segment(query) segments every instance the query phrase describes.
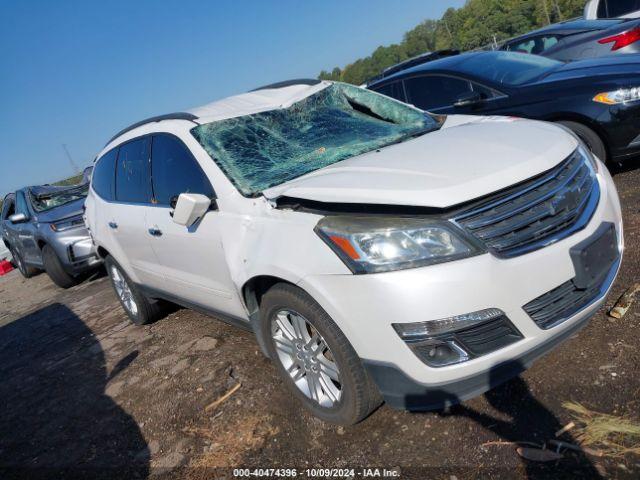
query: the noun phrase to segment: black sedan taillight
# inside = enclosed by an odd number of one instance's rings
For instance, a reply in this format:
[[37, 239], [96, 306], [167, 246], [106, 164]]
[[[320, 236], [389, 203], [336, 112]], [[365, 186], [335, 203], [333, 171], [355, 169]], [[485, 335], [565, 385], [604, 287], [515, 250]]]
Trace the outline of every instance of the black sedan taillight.
[[597, 42], [601, 44], [613, 43], [611, 50], [615, 51], [630, 45], [640, 40], [640, 26], [616, 35], [604, 38]]

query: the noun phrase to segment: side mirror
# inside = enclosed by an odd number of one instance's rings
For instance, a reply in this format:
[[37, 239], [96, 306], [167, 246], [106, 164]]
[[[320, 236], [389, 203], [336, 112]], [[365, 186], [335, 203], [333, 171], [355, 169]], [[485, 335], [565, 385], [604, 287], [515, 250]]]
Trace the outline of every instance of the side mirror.
[[477, 105], [483, 101], [482, 95], [478, 92], [470, 92], [462, 95], [458, 98], [454, 104], [455, 107], [463, 107]]
[[11, 215], [8, 219], [11, 223], [16, 224], [25, 223], [27, 220], [27, 216], [23, 213], [19, 213]]
[[193, 225], [196, 221], [204, 216], [211, 206], [212, 200], [204, 195], [200, 194], [182, 193], [177, 199], [173, 213], [173, 221], [178, 224], [189, 227]]

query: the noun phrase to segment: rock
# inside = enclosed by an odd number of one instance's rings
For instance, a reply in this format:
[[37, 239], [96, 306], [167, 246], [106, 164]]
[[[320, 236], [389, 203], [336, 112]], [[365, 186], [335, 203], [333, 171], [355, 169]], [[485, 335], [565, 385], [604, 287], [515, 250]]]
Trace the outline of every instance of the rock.
[[171, 469], [175, 468], [179, 466], [183, 463], [185, 459], [184, 455], [177, 452], [172, 452], [164, 456], [153, 462], [153, 466], [157, 468], [162, 468]]
[[176, 375], [189, 368], [190, 364], [190, 360], [185, 358], [178, 361], [169, 371], [171, 375]]
[[111, 397], [115, 397], [115, 396], [119, 395], [125, 382], [123, 381], [116, 381], [118, 382], [113, 382], [108, 385], [105, 390], [105, 394]]
[[536, 462], [547, 462], [559, 460], [563, 458], [563, 455], [558, 453], [551, 450], [543, 450], [535, 448], [525, 447], [519, 447], [515, 450], [520, 456], [528, 460]]
[[208, 351], [213, 349], [217, 346], [218, 340], [212, 337], [206, 336], [199, 339], [194, 343], [193, 348], [194, 351]]
[[153, 440], [149, 442], [148, 447], [149, 451], [151, 455], [154, 455], [158, 453], [160, 449], [160, 445], [158, 441], [157, 440]]

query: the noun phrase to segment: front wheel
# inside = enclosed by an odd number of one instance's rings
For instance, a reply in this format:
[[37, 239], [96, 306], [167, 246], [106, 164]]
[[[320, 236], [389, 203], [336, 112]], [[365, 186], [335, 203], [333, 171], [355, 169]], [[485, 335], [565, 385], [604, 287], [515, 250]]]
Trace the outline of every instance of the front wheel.
[[140, 290], [130, 279], [116, 261], [111, 256], [107, 256], [105, 260], [105, 265], [113, 287], [120, 302], [123, 308], [132, 322], [137, 325], [142, 325], [150, 323], [158, 319], [161, 313], [161, 309], [157, 301], [147, 298]]
[[312, 414], [328, 422], [345, 425], [355, 424], [368, 416], [382, 401], [380, 394], [367, 374], [351, 344], [329, 316], [305, 291], [288, 284], [277, 284], [264, 295], [260, 309], [261, 333], [270, 357], [276, 364], [287, 386]]
[[585, 125], [580, 123], [569, 121], [559, 121], [558, 123], [569, 129], [580, 138], [593, 153], [599, 159], [606, 164], [607, 158], [607, 150], [605, 144], [597, 133]]
[[45, 245], [42, 250], [43, 263], [47, 274], [53, 282], [55, 284], [60, 288], [67, 289], [79, 283], [80, 280], [66, 272], [59, 258], [52, 247], [49, 245]]

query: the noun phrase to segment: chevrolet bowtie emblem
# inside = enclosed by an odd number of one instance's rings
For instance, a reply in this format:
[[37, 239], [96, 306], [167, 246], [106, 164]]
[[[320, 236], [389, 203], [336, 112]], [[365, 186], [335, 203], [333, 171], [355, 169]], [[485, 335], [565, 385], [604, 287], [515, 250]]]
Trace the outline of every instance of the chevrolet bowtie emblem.
[[550, 215], [555, 215], [560, 212], [565, 210], [569, 210], [574, 208], [578, 205], [580, 198], [580, 189], [576, 187], [577, 188], [570, 189], [560, 193], [553, 197], [549, 202], [549, 211]]

